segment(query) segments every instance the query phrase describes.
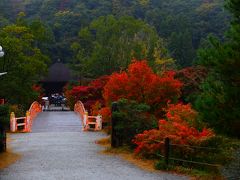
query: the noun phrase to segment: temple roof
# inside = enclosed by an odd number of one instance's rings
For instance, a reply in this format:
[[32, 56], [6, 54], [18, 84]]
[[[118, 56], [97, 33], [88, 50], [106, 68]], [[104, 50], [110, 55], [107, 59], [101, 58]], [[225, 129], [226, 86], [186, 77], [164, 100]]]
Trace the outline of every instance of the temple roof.
[[51, 66], [50, 66], [47, 77], [43, 80], [41, 81], [44, 82], [67, 82], [75, 79], [69, 67], [68, 67], [64, 64], [60, 62], [58, 62], [56, 63]]

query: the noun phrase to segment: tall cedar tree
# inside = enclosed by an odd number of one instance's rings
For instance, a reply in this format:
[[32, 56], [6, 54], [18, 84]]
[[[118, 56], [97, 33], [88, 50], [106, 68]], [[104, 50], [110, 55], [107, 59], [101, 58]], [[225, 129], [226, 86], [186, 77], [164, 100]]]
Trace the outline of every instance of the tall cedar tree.
[[229, 135], [234, 136], [240, 137], [240, 100], [239, 96], [240, 92], [240, 25], [240, 0], [227, 0], [226, 7], [233, 15], [230, 29], [227, 33], [226, 41], [223, 43], [221, 43], [217, 40], [213, 38], [210, 38], [210, 47], [200, 50], [199, 55], [201, 64], [207, 67], [210, 72], [208, 77], [202, 87], [203, 93], [201, 93], [197, 101], [196, 106], [200, 113], [202, 119], [217, 130], [218, 132]]

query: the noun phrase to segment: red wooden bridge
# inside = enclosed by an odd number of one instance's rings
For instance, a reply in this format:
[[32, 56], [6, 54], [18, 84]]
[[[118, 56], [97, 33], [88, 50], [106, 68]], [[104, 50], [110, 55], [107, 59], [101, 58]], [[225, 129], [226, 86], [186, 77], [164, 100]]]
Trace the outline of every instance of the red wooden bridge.
[[[34, 119], [38, 116], [38, 114], [42, 112], [44, 107], [40, 106], [42, 105], [36, 101], [34, 102], [33, 102], [29, 109], [26, 113], [26, 116], [22, 117], [16, 117], [14, 112], [11, 113], [10, 120], [10, 128], [11, 132], [31, 132]], [[81, 120], [82, 120], [83, 129], [84, 131], [91, 130], [98, 131], [102, 129], [102, 116], [100, 115], [96, 116], [92, 116], [88, 115], [88, 112], [86, 111], [84, 106], [82, 102], [80, 101], [79, 101], [75, 104], [74, 109], [74, 111], [79, 115]]]

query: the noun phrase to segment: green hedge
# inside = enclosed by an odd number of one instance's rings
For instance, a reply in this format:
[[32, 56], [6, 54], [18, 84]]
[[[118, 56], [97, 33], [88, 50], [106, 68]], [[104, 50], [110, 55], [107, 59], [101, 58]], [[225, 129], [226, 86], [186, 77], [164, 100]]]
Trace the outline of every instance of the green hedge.
[[135, 102], [136, 101], [131, 101], [124, 99], [122, 99], [117, 102], [119, 111], [115, 112], [114, 111], [112, 115], [115, 120], [116, 120], [116, 124], [115, 128], [117, 137], [118, 137], [121, 142], [119, 143], [122, 145], [128, 145], [132, 146], [132, 140], [137, 134], [141, 133], [145, 130], [147, 130], [152, 129], [157, 127], [157, 121], [155, 117], [149, 113], [150, 108], [148, 105]]

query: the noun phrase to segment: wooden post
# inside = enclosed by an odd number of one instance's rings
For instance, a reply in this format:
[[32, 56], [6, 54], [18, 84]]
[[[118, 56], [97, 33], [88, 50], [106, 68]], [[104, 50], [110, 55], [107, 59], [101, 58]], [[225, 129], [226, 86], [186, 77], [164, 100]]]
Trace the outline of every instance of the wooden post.
[[6, 131], [3, 127], [3, 151], [6, 152], [7, 146], [7, 136]]
[[103, 116], [100, 115], [96, 116], [96, 122], [97, 124], [95, 130], [102, 130], [102, 117]]
[[119, 141], [117, 136], [115, 127], [116, 127], [117, 122], [116, 122], [117, 120], [113, 117], [113, 113], [118, 111], [118, 106], [117, 102], [113, 102], [112, 105], [112, 111], [111, 109], [112, 113], [111, 126], [112, 126], [111, 131], [111, 147], [115, 148], [118, 147], [119, 147]]
[[6, 150], [6, 132], [3, 126], [0, 125], [0, 152], [5, 152]]
[[165, 138], [165, 143], [164, 144], [165, 146], [164, 151], [165, 149], [164, 155], [165, 153], [164, 159], [165, 157], [165, 165], [168, 166], [169, 162], [169, 156], [170, 144], [170, 140], [167, 136], [167, 138]]
[[88, 111], [84, 112], [83, 119], [84, 130], [85, 132], [88, 128], [88, 112], [86, 112]]

